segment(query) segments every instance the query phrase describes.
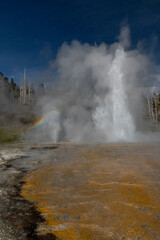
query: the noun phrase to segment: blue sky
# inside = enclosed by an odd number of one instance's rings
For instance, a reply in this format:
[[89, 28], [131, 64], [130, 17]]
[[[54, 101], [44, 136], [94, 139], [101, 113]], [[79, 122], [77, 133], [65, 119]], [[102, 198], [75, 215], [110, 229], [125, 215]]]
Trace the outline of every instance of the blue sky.
[[9, 77], [13, 75], [17, 81], [20, 76], [23, 72], [24, 67], [30, 72], [41, 70], [46, 68], [49, 60], [56, 57], [57, 51], [64, 41], [70, 42], [75, 38], [83, 43], [87, 42], [91, 44], [105, 42], [109, 44], [115, 41], [119, 33], [121, 25], [126, 23], [130, 26], [132, 43], [132, 47], [135, 47], [140, 40], [143, 43], [144, 49], [152, 54], [157, 62], [160, 63], [160, 47], [159, 43], [160, 33], [160, 0], [74, 0], [34, 0], [20, 1], [18, 0], [12, 1], [7, 0], [0, 3], [0, 71]]

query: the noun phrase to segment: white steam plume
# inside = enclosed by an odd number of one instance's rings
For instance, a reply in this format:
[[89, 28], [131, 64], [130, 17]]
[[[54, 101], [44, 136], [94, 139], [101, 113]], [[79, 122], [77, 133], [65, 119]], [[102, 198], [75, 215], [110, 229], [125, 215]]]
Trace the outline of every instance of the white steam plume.
[[119, 42], [109, 45], [103, 43], [99, 46], [95, 45], [83, 44], [77, 41], [73, 41], [70, 45], [65, 42], [59, 50], [57, 57], [54, 63], [57, 73], [54, 83], [48, 94], [39, 100], [38, 105], [41, 110], [42, 117], [45, 117], [52, 110], [59, 116], [53, 119], [48, 119], [49, 123], [41, 130], [41, 137], [46, 136], [54, 141], [60, 141], [64, 140], [75, 141], [98, 142], [121, 141], [132, 141], [136, 140], [137, 134], [141, 128], [141, 89], [145, 82], [149, 80], [150, 76], [150, 63], [148, 57], [137, 50], [126, 50], [130, 44], [128, 27], [123, 27], [119, 37]]

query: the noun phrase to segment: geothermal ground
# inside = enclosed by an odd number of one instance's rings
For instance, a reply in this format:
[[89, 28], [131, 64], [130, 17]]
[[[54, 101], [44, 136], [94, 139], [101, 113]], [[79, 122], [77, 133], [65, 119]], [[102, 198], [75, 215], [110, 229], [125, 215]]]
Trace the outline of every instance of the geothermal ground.
[[87, 145], [64, 143], [54, 145], [50, 144], [28, 144], [27, 142], [7, 145], [1, 145], [0, 150], [1, 158], [0, 173], [1, 177], [0, 192], [0, 239], [6, 240], [11, 239], [37, 239], [104, 240], [136, 240], [140, 239], [145, 240], [151, 240], [160, 239], [160, 178], [159, 171], [160, 163], [159, 159], [160, 153], [160, 144], [119, 144]]

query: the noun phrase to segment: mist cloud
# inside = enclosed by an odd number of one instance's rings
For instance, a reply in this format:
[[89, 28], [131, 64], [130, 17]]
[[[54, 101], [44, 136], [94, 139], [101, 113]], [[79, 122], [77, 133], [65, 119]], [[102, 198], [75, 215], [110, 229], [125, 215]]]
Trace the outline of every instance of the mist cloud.
[[45, 96], [40, 98], [38, 102], [37, 107], [39, 114], [44, 120], [45, 124], [41, 128], [40, 137], [54, 141], [74, 141], [99, 142], [120, 141], [134, 141], [137, 137], [137, 133], [141, 132], [143, 124], [141, 117], [141, 107], [142, 88], [150, 79], [151, 64], [148, 57], [137, 49], [131, 50], [127, 50], [130, 45], [130, 31], [128, 27], [123, 27], [119, 36], [119, 41], [109, 45], [105, 43], [98, 45], [81, 44], [79, 41], [73, 41], [71, 44], [65, 43], [60, 48], [55, 61], [51, 64], [57, 73], [53, 85]]

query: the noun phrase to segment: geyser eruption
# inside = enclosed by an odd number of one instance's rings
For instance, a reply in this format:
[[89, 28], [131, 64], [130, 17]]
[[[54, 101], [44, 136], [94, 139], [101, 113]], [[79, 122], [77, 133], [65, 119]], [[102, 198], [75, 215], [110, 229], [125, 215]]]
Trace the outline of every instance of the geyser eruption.
[[115, 52], [115, 56], [111, 63], [107, 78], [106, 79], [107, 82], [110, 81], [110, 96], [107, 94], [105, 97], [104, 101], [101, 99], [99, 104], [96, 109], [97, 110], [93, 113], [93, 117], [96, 128], [101, 130], [106, 136], [106, 141], [109, 134], [111, 142], [112, 141], [125, 140], [129, 140], [133, 139], [135, 130], [135, 124], [131, 115], [129, 107], [127, 104], [127, 95], [125, 83], [125, 76], [122, 69], [126, 56], [124, 51], [122, 47], [119, 47]]
[[[48, 139], [55, 141], [67, 140], [72, 141], [102, 142], [121, 141], [134, 141], [140, 128], [141, 120], [141, 89], [144, 83], [144, 78], [146, 82], [150, 77], [149, 69], [150, 64], [147, 56], [139, 52], [138, 49], [132, 50], [126, 50], [129, 46], [129, 29], [123, 28], [119, 38], [121, 42], [108, 45], [104, 43], [98, 46], [96, 45], [92, 46], [88, 44], [82, 44], [77, 41], [73, 41], [71, 45], [64, 43], [59, 50], [56, 60], [51, 64], [51, 68], [56, 68], [56, 78], [54, 81], [53, 86], [47, 94], [39, 99], [37, 108], [41, 110], [42, 117], [46, 119], [46, 123], [41, 130], [41, 139], [43, 135]], [[54, 110], [59, 117], [47, 118], [45, 117]]]

